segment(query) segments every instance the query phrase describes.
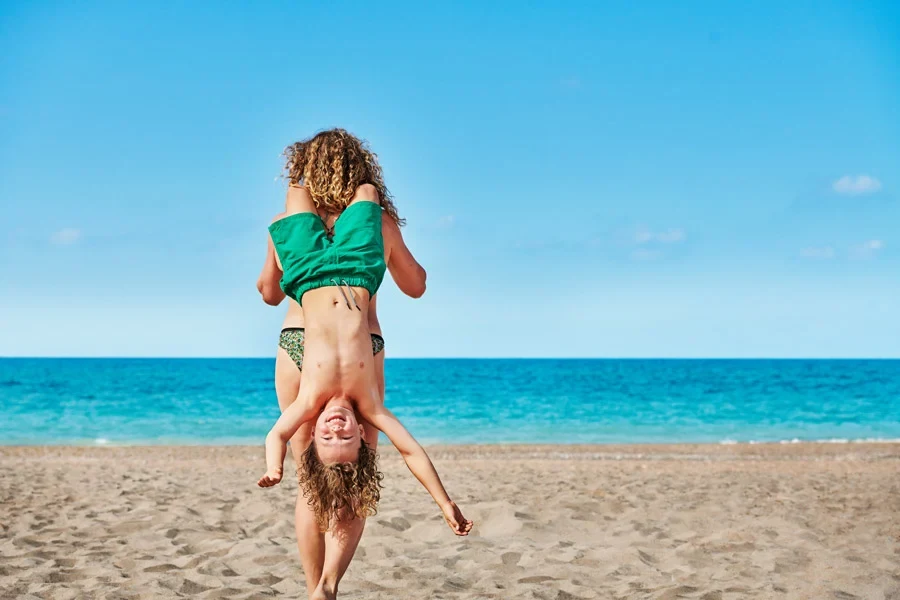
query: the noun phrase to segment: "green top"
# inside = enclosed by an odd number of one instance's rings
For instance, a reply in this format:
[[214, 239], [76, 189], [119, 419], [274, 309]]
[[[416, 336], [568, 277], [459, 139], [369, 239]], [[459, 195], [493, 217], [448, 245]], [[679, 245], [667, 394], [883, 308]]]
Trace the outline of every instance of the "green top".
[[285, 294], [302, 305], [302, 297], [305, 292], [316, 288], [344, 284], [366, 288], [373, 297], [383, 280], [386, 269], [384, 257], [384, 245], [381, 226], [382, 210], [379, 204], [371, 201], [356, 201], [344, 210], [335, 222], [333, 239], [329, 240], [322, 220], [316, 213], [306, 212], [293, 214], [272, 223], [268, 228], [283, 271], [280, 285]]

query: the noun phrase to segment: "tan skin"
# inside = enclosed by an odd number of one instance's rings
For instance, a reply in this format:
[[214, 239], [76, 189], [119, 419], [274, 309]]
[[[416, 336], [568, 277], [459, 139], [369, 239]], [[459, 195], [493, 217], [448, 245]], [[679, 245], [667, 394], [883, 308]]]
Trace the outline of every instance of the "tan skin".
[[[350, 562], [361, 537], [365, 521], [360, 519], [338, 522], [325, 535], [318, 531], [314, 515], [302, 495], [298, 494], [296, 509], [296, 528], [301, 559], [306, 577], [308, 591], [311, 597], [334, 597], [339, 582]], [[334, 397], [327, 401], [315, 428], [317, 449], [323, 462], [353, 461], [359, 450], [359, 435], [373, 447], [377, 444], [378, 430], [368, 422], [357, 424], [353, 404], [346, 398]], [[386, 264], [396, 284], [407, 296], [420, 297], [425, 291], [425, 273], [405, 244], [397, 224], [385, 214], [382, 223]], [[301, 373], [285, 351], [279, 348], [276, 363], [276, 389], [281, 409], [286, 410], [298, 396], [301, 379]], [[266, 261], [257, 285], [266, 303], [277, 306], [285, 297], [279, 285], [281, 272], [270, 238]], [[290, 439], [295, 461], [299, 463], [299, 456], [310, 441], [313, 431], [312, 423], [304, 423]], [[375, 374], [378, 404], [383, 407], [384, 391], [384, 352], [374, 356]], [[290, 299], [284, 327], [304, 327], [303, 309]], [[366, 310], [368, 331], [381, 334], [376, 310], [376, 298], [372, 297]], [[269, 478], [268, 474], [260, 480], [261, 485], [275, 484], [280, 479], [280, 472]], [[358, 196], [377, 197], [371, 185], [358, 191]], [[320, 214], [327, 227], [331, 226], [337, 216]], [[311, 354], [307, 335], [304, 367]], [[287, 205], [291, 208], [291, 195], [297, 196], [298, 189], [289, 190]], [[459, 515], [465, 533], [472, 526]], [[309, 308], [309, 295], [303, 299]]]
[[[370, 298], [366, 288], [346, 288], [354, 299], [355, 309], [351, 305], [343, 289], [336, 286], [325, 286], [305, 292], [302, 301], [306, 320], [304, 370], [297, 398], [282, 414], [266, 438], [266, 455], [267, 471], [257, 482], [262, 488], [280, 483], [288, 441], [305, 422], [317, 421], [315, 432], [330, 429], [357, 449], [362, 431], [356, 419], [356, 414], [386, 435], [401, 455], [412, 473], [426, 489], [441, 509], [448, 524], [457, 535], [466, 535], [472, 526], [448, 495], [428, 455], [403, 425], [380, 401], [367, 318]], [[290, 187], [287, 200], [287, 218], [300, 214], [317, 214], [315, 204], [304, 188]], [[372, 185], [362, 185], [348, 204], [348, 211], [356, 203], [378, 203], [377, 193]]]

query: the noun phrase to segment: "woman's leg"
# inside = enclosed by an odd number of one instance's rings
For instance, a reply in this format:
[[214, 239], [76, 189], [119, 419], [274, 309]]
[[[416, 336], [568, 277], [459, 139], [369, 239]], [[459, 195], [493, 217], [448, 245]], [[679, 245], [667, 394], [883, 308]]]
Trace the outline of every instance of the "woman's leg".
[[354, 555], [363, 534], [366, 520], [357, 518], [349, 521], [338, 521], [325, 535], [325, 550], [321, 576], [316, 591], [317, 595], [311, 593], [311, 598], [332, 598], [336, 597], [338, 586]]
[[[362, 536], [366, 521], [365, 519], [354, 519], [350, 521], [342, 521], [335, 523], [332, 529], [325, 533], [325, 551], [323, 567], [316, 598], [331, 598], [336, 597], [338, 586], [348, 567], [354, 555]], [[378, 383], [380, 401], [384, 403], [384, 351], [375, 354], [375, 366]], [[365, 439], [374, 452], [377, 448], [378, 438], [378, 430], [365, 422]]]
[[[321, 579], [326, 549], [324, 536], [319, 530], [314, 514], [302, 493], [298, 491], [295, 509], [295, 528], [299, 553], [309, 595], [313, 594]], [[299, 388], [301, 373], [297, 366], [284, 349], [278, 348], [276, 357], [275, 376], [276, 394], [282, 411], [296, 399]], [[311, 424], [304, 424], [291, 440], [290, 447], [296, 465], [301, 465], [300, 458], [311, 437]]]

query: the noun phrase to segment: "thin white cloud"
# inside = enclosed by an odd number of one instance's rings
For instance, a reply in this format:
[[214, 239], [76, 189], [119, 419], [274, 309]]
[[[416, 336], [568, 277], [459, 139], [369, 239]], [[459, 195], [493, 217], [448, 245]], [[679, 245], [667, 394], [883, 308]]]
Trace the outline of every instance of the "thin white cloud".
[[671, 244], [683, 242], [687, 237], [686, 233], [683, 229], [673, 228], [664, 231], [654, 232], [645, 228], [639, 228], [635, 234], [634, 239], [635, 243], [640, 245], [655, 242], [662, 244]]
[[874, 239], [866, 242], [863, 245], [864, 248], [874, 251], [883, 249], [885, 247], [885, 243], [881, 240]]
[[805, 258], [816, 259], [832, 259], [835, 255], [835, 251], [833, 247], [829, 246], [825, 246], [823, 247], [808, 247], [801, 250], [801, 256]]
[[676, 243], [684, 241], [686, 237], [684, 230], [680, 229], [670, 229], [666, 231], [658, 233], [656, 237], [657, 240], [662, 243]]
[[452, 227], [455, 223], [455, 215], [446, 215], [439, 218], [438, 222], [438, 226], [447, 228]]
[[833, 190], [838, 194], [855, 196], [856, 195], [869, 194], [877, 192], [882, 188], [881, 182], [876, 178], [864, 174], [855, 176], [846, 175], [835, 181], [832, 185]]
[[638, 248], [631, 253], [631, 257], [636, 260], [644, 261], [648, 261], [657, 259], [662, 257], [662, 252], [658, 250], [652, 250], [644, 248]]
[[877, 239], [872, 239], [864, 242], [853, 249], [853, 254], [858, 257], [870, 257], [875, 255], [885, 248], [886, 244], [883, 240]]
[[653, 232], [646, 229], [639, 229], [635, 234], [634, 239], [635, 243], [640, 244], [648, 243], [653, 240], [654, 236]]
[[51, 242], [56, 245], [72, 245], [78, 242], [82, 236], [81, 230], [73, 228], [64, 228], [54, 233], [51, 237]]

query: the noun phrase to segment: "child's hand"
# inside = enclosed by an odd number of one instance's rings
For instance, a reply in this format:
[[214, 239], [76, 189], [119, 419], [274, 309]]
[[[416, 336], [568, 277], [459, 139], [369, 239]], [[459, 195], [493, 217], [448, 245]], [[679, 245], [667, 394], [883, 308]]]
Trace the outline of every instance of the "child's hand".
[[451, 501], [442, 507], [444, 517], [448, 525], [457, 536], [467, 536], [473, 525], [472, 521], [465, 519], [461, 511], [453, 501]]
[[271, 469], [266, 472], [266, 474], [259, 479], [258, 484], [259, 487], [270, 487], [276, 485], [281, 482], [282, 476], [282, 469]]

